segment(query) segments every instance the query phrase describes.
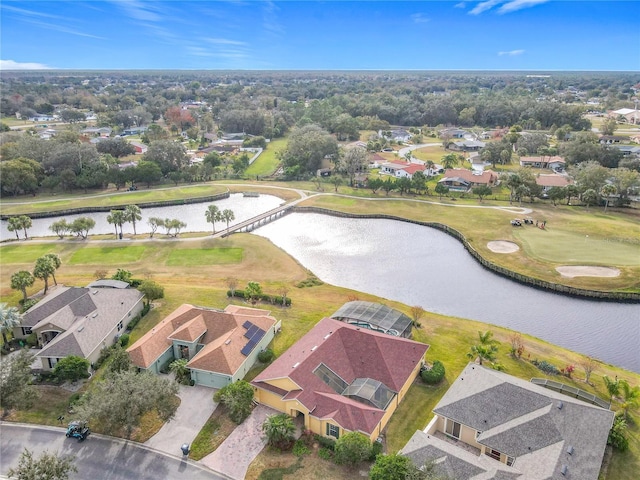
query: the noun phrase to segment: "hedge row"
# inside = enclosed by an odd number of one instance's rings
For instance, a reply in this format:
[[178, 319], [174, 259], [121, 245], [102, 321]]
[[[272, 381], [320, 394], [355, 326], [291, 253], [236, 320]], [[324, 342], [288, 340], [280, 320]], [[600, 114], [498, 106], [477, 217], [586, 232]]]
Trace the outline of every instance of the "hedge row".
[[[275, 295], [264, 294], [259, 297], [260, 301], [277, 305], [283, 305], [283, 296]], [[246, 299], [245, 290], [233, 290], [235, 291], [227, 290], [227, 297], [231, 298], [232, 297]], [[291, 306], [291, 298], [286, 297], [285, 302], [285, 306]]]

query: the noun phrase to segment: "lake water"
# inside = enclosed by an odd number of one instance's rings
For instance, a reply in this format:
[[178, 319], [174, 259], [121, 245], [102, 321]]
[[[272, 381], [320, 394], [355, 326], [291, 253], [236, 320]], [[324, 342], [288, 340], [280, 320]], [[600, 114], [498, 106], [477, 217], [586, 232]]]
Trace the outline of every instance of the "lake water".
[[[268, 211], [284, 203], [283, 199], [270, 195], [261, 195], [257, 197], [244, 197], [241, 193], [233, 194], [228, 198], [212, 202], [189, 204], [161, 207], [146, 208], [142, 209], [142, 220], [136, 223], [136, 233], [149, 233], [150, 229], [147, 222], [150, 217], [179, 219], [188, 225], [181, 232], [193, 232], [212, 231], [212, 225], [206, 222], [205, 211], [210, 204], [214, 204], [221, 210], [230, 209], [234, 212], [235, 220], [229, 222], [231, 226]], [[95, 228], [91, 230], [90, 234], [104, 234], [113, 233], [115, 238], [115, 227], [107, 222], [108, 212], [87, 213], [62, 217], [56, 217], [33, 219], [33, 226], [28, 231], [29, 236], [56, 236], [48, 228], [54, 221], [64, 218], [70, 223], [76, 218], [85, 216], [93, 218], [96, 222]], [[0, 239], [15, 238], [15, 233], [7, 231], [7, 221], [3, 221], [0, 230]], [[127, 222], [123, 227], [123, 234], [133, 234], [133, 226]], [[216, 231], [226, 228], [226, 222], [216, 222]], [[155, 234], [161, 234], [165, 231], [160, 227]], [[19, 237], [23, 238], [22, 230]]]
[[[435, 229], [392, 220], [350, 219], [307, 213], [292, 213], [257, 229], [253, 233], [268, 238], [327, 283], [373, 294], [409, 305], [419, 305], [429, 311], [503, 326], [530, 334], [564, 347], [640, 373], [640, 305], [600, 302], [563, 296], [528, 287], [502, 277], [482, 268], [464, 249], [458, 241]], [[142, 209], [143, 220], [137, 223], [137, 233], [148, 233], [147, 218], [178, 218], [188, 224], [183, 232], [211, 231], [211, 224], [206, 222], [204, 213], [209, 203]], [[232, 225], [279, 206], [284, 202], [276, 196], [244, 197], [240, 194], [232, 194], [230, 198], [214, 202], [220, 210], [231, 208], [236, 218]], [[57, 218], [33, 219], [30, 236], [53, 236], [48, 228]], [[106, 222], [107, 212], [87, 214], [97, 221], [92, 233], [114, 233], [114, 227]], [[0, 239], [14, 237], [3, 220], [0, 231]], [[134, 233], [131, 224], [124, 224], [124, 233]], [[226, 227], [225, 223], [216, 223], [216, 231]], [[67, 215], [68, 222], [83, 215]]]
[[528, 287], [502, 277], [482, 268], [466, 251], [458, 241], [438, 230], [403, 222], [389, 220], [349, 219], [309, 213], [292, 213], [253, 232], [269, 239], [327, 283], [373, 294], [409, 305], [420, 305], [426, 310], [503, 326], [533, 335], [555, 344], [640, 373], [640, 305], [593, 301], [559, 295]]

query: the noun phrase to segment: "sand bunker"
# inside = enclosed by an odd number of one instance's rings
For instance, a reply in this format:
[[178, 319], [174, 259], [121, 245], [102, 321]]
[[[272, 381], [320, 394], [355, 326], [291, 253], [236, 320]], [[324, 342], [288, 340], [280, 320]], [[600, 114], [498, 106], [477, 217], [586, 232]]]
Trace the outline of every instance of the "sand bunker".
[[572, 278], [581, 276], [602, 277], [616, 277], [620, 275], [620, 271], [616, 268], [595, 266], [560, 266], [555, 269], [564, 277]]
[[515, 252], [519, 250], [519, 246], [513, 242], [505, 241], [491, 241], [487, 243], [487, 247], [494, 253], [511, 253]]

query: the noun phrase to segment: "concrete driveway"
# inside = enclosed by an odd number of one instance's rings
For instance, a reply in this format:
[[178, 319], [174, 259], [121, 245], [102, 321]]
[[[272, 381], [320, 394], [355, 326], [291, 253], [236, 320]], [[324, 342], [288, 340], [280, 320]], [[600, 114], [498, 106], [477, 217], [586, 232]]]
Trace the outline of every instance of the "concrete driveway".
[[240, 480], [244, 479], [249, 466], [255, 458], [262, 450], [266, 444], [266, 440], [263, 440], [262, 425], [268, 416], [281, 413], [277, 411], [259, 404], [244, 422], [238, 426], [214, 452], [200, 460], [202, 464], [235, 480]]
[[180, 385], [179, 395], [181, 402], [173, 419], [165, 423], [158, 433], [149, 439], [144, 445], [172, 455], [183, 455], [180, 448], [183, 443], [191, 444], [217, 406], [213, 401], [213, 396], [216, 390], [198, 385], [192, 387]]

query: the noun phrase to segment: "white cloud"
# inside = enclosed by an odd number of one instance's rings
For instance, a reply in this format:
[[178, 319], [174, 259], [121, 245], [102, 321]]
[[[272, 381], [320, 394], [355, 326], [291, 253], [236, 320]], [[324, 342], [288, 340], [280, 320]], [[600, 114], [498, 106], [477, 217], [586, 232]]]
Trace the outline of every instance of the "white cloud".
[[541, 4], [546, 3], [550, 0], [511, 0], [503, 5], [497, 10], [499, 14], [503, 14], [508, 13], [535, 6]]
[[0, 60], [0, 70], [38, 70], [49, 69], [53, 68], [43, 64], [39, 63], [25, 62], [17, 62], [13, 60]]
[[210, 43], [220, 45], [229, 45], [246, 46], [249, 45], [245, 42], [227, 39], [221, 38], [206, 38], [204, 40]]
[[423, 13], [416, 13], [411, 15], [411, 17], [414, 23], [426, 23], [430, 21], [430, 18], [426, 17]]
[[521, 49], [517, 49], [517, 50], [506, 51], [502, 51], [498, 52], [498, 55], [501, 56], [516, 56], [521, 55], [525, 53], [525, 50]]
[[454, 8], [464, 8], [466, 7], [466, 3], [463, 1], [464, 2], [460, 2], [455, 5], [454, 4]]
[[149, 22], [159, 21], [162, 19], [154, 10], [153, 4], [149, 2], [144, 3], [136, 0], [127, 0], [121, 1], [114, 2], [125, 11], [128, 16], [134, 19]]
[[486, 11], [503, 2], [505, 0], [487, 0], [477, 4], [473, 9], [469, 11], [469, 14], [474, 15], [478, 15]]

